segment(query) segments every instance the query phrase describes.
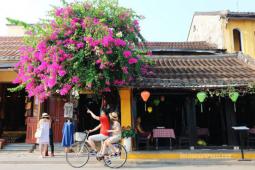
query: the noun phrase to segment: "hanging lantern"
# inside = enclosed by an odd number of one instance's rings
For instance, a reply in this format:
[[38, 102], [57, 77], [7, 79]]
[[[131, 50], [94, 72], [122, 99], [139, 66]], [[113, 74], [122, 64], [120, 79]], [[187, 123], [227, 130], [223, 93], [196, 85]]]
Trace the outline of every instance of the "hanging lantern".
[[165, 100], [165, 96], [161, 96], [160, 99], [161, 102], [164, 102]]
[[149, 114], [150, 113], [154, 110], [153, 109], [150, 105], [147, 109]]
[[201, 105], [201, 112], [203, 112], [203, 108], [202, 104], [206, 98], [207, 97], [207, 93], [205, 92], [198, 92], [197, 95], [197, 97]]
[[234, 104], [234, 110], [236, 113], [236, 102], [239, 96], [239, 93], [237, 92], [230, 92], [229, 95], [229, 97]]
[[160, 100], [158, 99], [154, 99], [153, 102], [155, 106], [158, 106], [160, 102]]
[[143, 100], [145, 103], [145, 112], [146, 110], [146, 103], [148, 100], [150, 96], [150, 92], [148, 91], [142, 91], [141, 94], [141, 96]]

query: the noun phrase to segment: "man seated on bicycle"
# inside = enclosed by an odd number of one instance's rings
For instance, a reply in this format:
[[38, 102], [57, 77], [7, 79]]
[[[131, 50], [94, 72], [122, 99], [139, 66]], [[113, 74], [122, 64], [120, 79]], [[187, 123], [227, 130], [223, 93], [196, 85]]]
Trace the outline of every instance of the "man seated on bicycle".
[[89, 136], [88, 140], [87, 141], [91, 148], [92, 148], [91, 153], [95, 153], [96, 154], [97, 152], [95, 144], [95, 141], [102, 141], [108, 138], [109, 134], [108, 130], [110, 129], [110, 124], [107, 116], [104, 110], [101, 111], [100, 116], [96, 116], [92, 111], [88, 109], [87, 112], [88, 113], [96, 120], [100, 121], [100, 124], [98, 126], [91, 130], [89, 130], [89, 133], [96, 131], [99, 129], [100, 129], [100, 133], [95, 135]]
[[109, 115], [110, 119], [112, 123], [112, 130], [108, 130], [109, 133], [112, 133], [112, 136], [105, 140], [102, 147], [100, 154], [99, 152], [99, 157], [103, 157], [106, 151], [107, 147], [109, 147], [109, 149], [112, 149], [114, 154], [117, 152], [112, 145], [114, 143], [116, 143], [120, 141], [121, 139], [121, 126], [118, 120], [118, 114], [115, 112], [111, 112]]

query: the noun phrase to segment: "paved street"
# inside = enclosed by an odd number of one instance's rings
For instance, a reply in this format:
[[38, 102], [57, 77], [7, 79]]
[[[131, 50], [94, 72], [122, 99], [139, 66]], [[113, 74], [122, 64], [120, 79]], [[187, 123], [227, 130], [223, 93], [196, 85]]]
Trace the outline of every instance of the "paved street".
[[[152, 169], [163, 170], [167, 169], [188, 170], [214, 170], [218, 168], [226, 170], [240, 170], [245, 168], [245, 170], [254, 170], [255, 164], [255, 160], [247, 162], [240, 162], [236, 160], [128, 160], [128, 163], [121, 169], [148, 169], [146, 168]], [[38, 153], [0, 153], [0, 170], [46, 170], [44, 169], [51, 170], [72, 170], [75, 169], [66, 164], [64, 154], [59, 152], [54, 158], [43, 158], [45, 159], [40, 158]], [[110, 168], [104, 167], [103, 163], [98, 162], [92, 157], [89, 162], [84, 168], [98, 170], [108, 169]]]

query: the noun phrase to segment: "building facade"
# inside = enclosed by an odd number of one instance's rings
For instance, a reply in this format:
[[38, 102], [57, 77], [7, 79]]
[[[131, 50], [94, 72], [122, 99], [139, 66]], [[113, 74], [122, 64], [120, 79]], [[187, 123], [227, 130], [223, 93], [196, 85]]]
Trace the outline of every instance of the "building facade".
[[188, 35], [187, 41], [206, 41], [213, 44], [217, 45], [217, 47], [221, 49], [225, 49], [231, 53], [240, 51], [247, 55], [252, 56], [250, 57], [255, 57], [255, 13], [251, 12], [242, 12], [220, 11], [216, 11], [214, 12], [196, 12], [193, 16]]
[[[253, 25], [252, 14], [248, 13], [232, 13], [228, 11], [207, 13], [196, 13], [193, 18], [188, 37], [188, 42], [147, 42], [146, 45], [151, 50], [153, 55], [151, 57], [155, 64], [151, 68], [154, 74], [146, 76], [132, 83], [128, 86], [119, 88], [119, 102], [121, 121], [122, 126], [136, 128], [136, 121], [139, 116], [142, 120], [142, 125], [146, 131], [151, 132], [155, 129], [172, 129], [174, 133], [174, 139], [173, 146], [183, 148], [181, 143], [183, 139], [187, 140], [185, 147], [197, 146], [197, 140], [204, 140], [207, 146], [232, 147], [238, 144], [231, 126], [244, 125], [252, 128], [255, 124], [255, 117], [253, 112], [255, 104], [255, 95], [247, 93], [247, 87], [251, 85], [255, 82], [255, 63], [254, 58], [255, 35], [251, 36]], [[63, 111], [64, 99], [58, 96], [51, 96], [44, 104], [40, 104], [36, 98], [29, 101], [24, 96], [25, 92], [19, 94], [20, 100], [11, 103], [10, 99], [18, 97], [7, 93], [7, 88], [12, 87], [11, 81], [16, 77], [14, 65], [19, 58], [18, 48], [22, 46], [22, 37], [0, 37], [0, 84], [1, 104], [2, 108], [1, 117], [4, 122], [11, 122], [3, 125], [3, 131], [25, 131], [26, 138], [23, 140], [30, 144], [35, 142], [34, 135], [36, 128], [36, 124], [42, 112], [48, 112], [54, 120], [54, 138], [55, 142], [60, 142], [62, 136], [61, 131], [64, 121]], [[91, 93], [84, 93], [78, 102], [77, 107], [77, 116], [76, 120], [79, 125], [80, 130], [91, 129], [95, 123], [86, 116], [86, 105], [96, 112], [98, 108], [98, 102]], [[241, 93], [234, 110], [234, 105], [228, 97], [224, 96], [218, 96], [208, 97], [202, 106], [198, 101], [196, 96], [199, 91], [207, 92], [227, 89], [229, 87], [234, 88]], [[141, 97], [141, 92], [146, 90], [151, 94], [146, 104], [144, 102]], [[13, 127], [16, 122], [14, 118], [16, 114], [20, 115], [22, 122], [19, 127]], [[13, 108], [18, 102], [20, 106], [20, 113], [16, 110], [4, 109], [7, 103], [9, 108]], [[136, 140], [133, 148], [139, 150], [139, 140]], [[164, 141], [160, 144], [163, 148], [168, 147], [168, 142]], [[150, 148], [154, 150], [155, 143], [152, 142]], [[232, 53], [232, 52], [242, 51], [244, 53]], [[152, 108], [149, 114], [148, 107]], [[202, 135], [197, 132], [206, 132]], [[249, 15], [245, 17], [239, 17], [244, 15]]]

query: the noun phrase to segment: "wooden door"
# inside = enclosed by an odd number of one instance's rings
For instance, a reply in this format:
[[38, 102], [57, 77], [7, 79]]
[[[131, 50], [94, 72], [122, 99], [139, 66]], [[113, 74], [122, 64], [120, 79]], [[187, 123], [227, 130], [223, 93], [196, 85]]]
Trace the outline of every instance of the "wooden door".
[[53, 130], [54, 142], [61, 142], [62, 140], [62, 130], [64, 122], [64, 101], [61, 97], [57, 96], [51, 96], [48, 101], [47, 108], [48, 113], [49, 113], [53, 121], [53, 127], [52, 125]]
[[36, 138], [34, 136], [35, 133], [37, 128], [37, 122], [38, 118], [36, 117], [28, 117], [26, 120], [27, 125], [26, 136], [26, 143], [27, 143], [31, 144], [36, 143]]

